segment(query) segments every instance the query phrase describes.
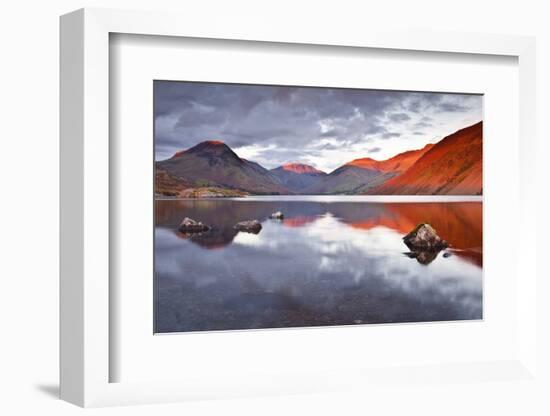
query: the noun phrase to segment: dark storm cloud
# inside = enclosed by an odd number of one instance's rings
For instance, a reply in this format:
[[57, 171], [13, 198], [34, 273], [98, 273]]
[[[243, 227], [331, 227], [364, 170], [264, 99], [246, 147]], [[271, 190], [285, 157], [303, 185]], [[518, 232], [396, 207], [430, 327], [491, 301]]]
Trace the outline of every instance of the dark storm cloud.
[[[432, 112], [465, 112], [475, 103], [466, 95], [458, 95], [393, 91], [287, 87], [273, 86], [155, 81], [154, 85], [155, 111], [155, 151], [157, 160], [168, 157], [178, 150], [188, 148], [204, 140], [222, 140], [237, 151], [248, 146], [256, 146], [279, 158], [295, 156], [300, 152], [314, 155], [313, 151], [332, 150], [378, 139], [397, 140], [401, 137], [400, 129], [414, 117], [418, 119], [417, 113]], [[422, 119], [416, 123], [416, 128], [420, 129], [431, 125], [430, 121]]]

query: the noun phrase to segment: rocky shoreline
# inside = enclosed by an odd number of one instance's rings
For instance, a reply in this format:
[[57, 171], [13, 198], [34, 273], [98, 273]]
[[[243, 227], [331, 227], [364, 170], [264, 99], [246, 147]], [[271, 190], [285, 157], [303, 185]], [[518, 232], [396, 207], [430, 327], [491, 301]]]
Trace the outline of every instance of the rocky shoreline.
[[206, 188], [187, 188], [171, 192], [166, 191], [164, 192], [155, 192], [155, 199], [192, 199], [215, 198], [228, 198], [245, 197], [249, 195], [248, 193], [241, 191], [212, 187]]

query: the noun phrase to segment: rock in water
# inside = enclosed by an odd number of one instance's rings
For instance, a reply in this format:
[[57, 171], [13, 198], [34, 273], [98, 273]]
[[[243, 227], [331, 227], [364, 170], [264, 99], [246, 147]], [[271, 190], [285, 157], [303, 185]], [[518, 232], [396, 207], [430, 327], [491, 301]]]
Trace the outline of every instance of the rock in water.
[[448, 247], [448, 243], [437, 235], [436, 230], [429, 224], [423, 223], [418, 225], [418, 226], [403, 238], [404, 242], [410, 249], [417, 249], [438, 251]]
[[404, 253], [407, 257], [416, 259], [420, 263], [424, 265], [428, 265], [436, 259], [440, 251], [438, 250], [429, 250], [415, 249], [411, 249], [411, 252]]
[[261, 231], [262, 227], [260, 222], [257, 220], [249, 220], [247, 221], [242, 221], [236, 224], [234, 227], [236, 230], [250, 233], [257, 234]]
[[284, 216], [282, 212], [281, 211], [277, 211], [277, 212], [271, 214], [270, 217], [272, 219], [280, 219], [280, 220], [284, 219]]
[[207, 231], [209, 230], [209, 227], [201, 222], [198, 222], [194, 220], [187, 217], [185, 217], [182, 221], [178, 227], [178, 231], [182, 232], [183, 233], [197, 233]]

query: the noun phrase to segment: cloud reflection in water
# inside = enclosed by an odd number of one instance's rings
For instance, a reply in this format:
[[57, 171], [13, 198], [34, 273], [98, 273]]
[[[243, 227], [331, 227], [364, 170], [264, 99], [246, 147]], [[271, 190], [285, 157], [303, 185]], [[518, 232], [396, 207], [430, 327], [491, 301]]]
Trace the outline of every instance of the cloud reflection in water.
[[[390, 204], [373, 204], [358, 203], [358, 207], [295, 201], [286, 211], [297, 217], [308, 217], [298, 226], [285, 226], [284, 222], [266, 219], [270, 212], [280, 209], [280, 202], [249, 202], [217, 200], [207, 223], [218, 226], [217, 250], [209, 250], [199, 241], [209, 241], [206, 235], [197, 240], [178, 237], [166, 216], [157, 216], [156, 241], [156, 281], [157, 287], [156, 332], [166, 332], [353, 324], [478, 319], [482, 318], [482, 268], [469, 258], [456, 255], [445, 258], [440, 254], [427, 266], [403, 255], [408, 250], [402, 240], [403, 232], [388, 226], [385, 211], [390, 212], [394, 221], [404, 221]], [[261, 219], [263, 228], [259, 235], [228, 232], [238, 219]], [[197, 214], [201, 201], [161, 201], [171, 205], [170, 210], [174, 217]], [[465, 207], [456, 205], [453, 215], [448, 215], [450, 207], [431, 207], [444, 213], [448, 229], [455, 230], [466, 225], [463, 213]], [[402, 204], [407, 212], [426, 210], [427, 204]], [[220, 246], [220, 236], [225, 236], [230, 239]], [[367, 222], [369, 227], [359, 227], [354, 224]], [[481, 204], [478, 202], [479, 218], [481, 223]], [[215, 208], [223, 209], [224, 215], [218, 214]], [[470, 217], [473, 208], [466, 207]]]

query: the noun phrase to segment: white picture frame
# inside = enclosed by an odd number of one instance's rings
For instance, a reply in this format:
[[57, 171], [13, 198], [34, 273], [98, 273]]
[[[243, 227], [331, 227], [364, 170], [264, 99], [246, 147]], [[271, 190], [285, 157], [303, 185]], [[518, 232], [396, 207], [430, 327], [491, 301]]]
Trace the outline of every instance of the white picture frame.
[[518, 58], [519, 65], [520, 209], [523, 214], [519, 221], [524, 232], [520, 235], [518, 269], [523, 271], [517, 295], [519, 326], [517, 357], [504, 361], [461, 364], [443, 363], [437, 367], [419, 365], [412, 378], [429, 380], [443, 373], [447, 380], [479, 382], [490, 374], [510, 380], [536, 379], [537, 370], [536, 351], [537, 343], [536, 328], [537, 306], [535, 301], [537, 280], [536, 251], [528, 250], [528, 242], [536, 240], [535, 191], [531, 177], [535, 168], [535, 43], [533, 38], [517, 36], [409, 31], [403, 32], [356, 29], [334, 32], [312, 25], [306, 33], [298, 27], [284, 27], [268, 21], [254, 21], [237, 27], [222, 19], [206, 27], [200, 19], [177, 14], [97, 9], [82, 9], [61, 17], [61, 340], [61, 398], [82, 407], [179, 401], [201, 398], [237, 397], [271, 394], [332, 391], [343, 388], [342, 379], [347, 378], [360, 386], [391, 382], [396, 377], [401, 379], [412, 371], [384, 368], [364, 372], [342, 369], [333, 371], [332, 377], [321, 380], [314, 374], [281, 374], [276, 377], [244, 381], [232, 374], [221, 374], [215, 383], [205, 377], [173, 382], [168, 381], [140, 383], [110, 382], [109, 366], [116, 359], [109, 347], [110, 329], [111, 288], [109, 278], [112, 262], [109, 251], [110, 228], [110, 173], [112, 161], [109, 157], [109, 36], [114, 33], [280, 43], [285, 44], [330, 45], [334, 47], [375, 48], [460, 54], [504, 55]]

